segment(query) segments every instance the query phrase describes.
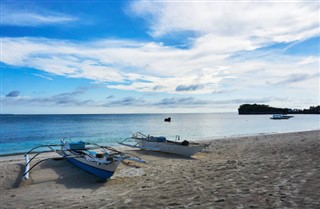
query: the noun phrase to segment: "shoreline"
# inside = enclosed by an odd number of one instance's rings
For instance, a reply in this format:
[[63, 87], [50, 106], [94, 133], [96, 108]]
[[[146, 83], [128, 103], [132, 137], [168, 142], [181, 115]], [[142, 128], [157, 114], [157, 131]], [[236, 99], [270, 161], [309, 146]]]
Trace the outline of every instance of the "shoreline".
[[147, 164], [131, 163], [122, 163], [109, 181], [102, 183], [91, 175], [73, 166], [64, 160], [50, 160], [42, 163], [33, 170], [28, 181], [21, 181], [24, 167], [24, 160], [22, 155], [0, 157], [2, 171], [0, 180], [1, 190], [1, 203], [0, 208], [91, 208], [320, 208], [320, 166], [319, 162], [320, 150], [320, 130], [299, 132], [236, 137], [230, 137], [211, 140], [211, 144], [208, 151], [199, 153], [191, 158], [186, 158], [163, 153], [128, 149], [128, 151], [137, 155], [148, 162]]
[[[312, 130], [296, 131], [278, 132], [261, 133], [243, 134], [238, 134], [227, 136], [208, 137], [196, 139], [195, 138], [194, 142], [200, 142], [198, 143], [205, 142], [209, 142], [217, 140], [221, 140], [225, 139], [232, 138], [236, 139], [246, 137], [265, 136], [277, 134], [297, 133], [305, 132], [309, 132], [316, 131], [320, 130], [320, 129], [310, 129]], [[17, 152], [19, 153], [1, 154], [0, 155], [0, 162], [3, 161], [2, 158], [13, 157], [18, 156], [22, 156], [27, 152]], [[118, 144], [114, 144], [116, 145], [107, 145], [109, 146], [117, 148], [121, 147], [121, 151], [131, 149]], [[46, 152], [50, 153], [54, 153], [51, 151], [46, 151]], [[194, 140], [189, 140], [192, 141]]]
[[[320, 131], [320, 129], [311, 129], [309, 130], [298, 131], [294, 131], [276, 132], [259, 133], [245, 134], [237, 134], [228, 136], [216, 137], [207, 137], [203, 139], [197, 139], [196, 142], [209, 142], [217, 140], [222, 140], [231, 138], [236, 139], [246, 137], [264, 136], [274, 135], [283, 134], [298, 133], [311, 132], [316, 131]], [[1, 158], [1, 154], [0, 156]]]

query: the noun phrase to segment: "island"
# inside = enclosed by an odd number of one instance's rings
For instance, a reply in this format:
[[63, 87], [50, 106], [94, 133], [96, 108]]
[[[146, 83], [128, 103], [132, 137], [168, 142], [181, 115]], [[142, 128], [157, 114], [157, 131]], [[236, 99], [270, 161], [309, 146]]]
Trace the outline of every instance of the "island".
[[238, 108], [238, 112], [241, 116], [241, 114], [320, 114], [320, 105], [316, 106], [310, 106], [309, 109], [299, 109], [281, 108], [271, 107], [271, 106], [263, 104], [243, 104]]

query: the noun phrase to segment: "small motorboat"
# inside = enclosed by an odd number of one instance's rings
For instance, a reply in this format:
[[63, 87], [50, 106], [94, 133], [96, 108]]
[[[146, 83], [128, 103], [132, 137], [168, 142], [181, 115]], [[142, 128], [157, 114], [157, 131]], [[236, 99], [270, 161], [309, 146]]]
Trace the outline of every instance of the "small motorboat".
[[271, 117], [269, 118], [272, 119], [288, 119], [293, 117], [294, 116], [289, 116], [285, 114], [275, 114]]
[[[130, 157], [130, 155], [119, 151], [111, 147], [105, 146], [101, 146], [97, 144], [91, 143], [87, 143], [82, 141], [74, 142], [67, 142], [62, 139], [61, 144], [53, 145], [44, 145], [38, 146], [32, 149], [24, 155], [26, 162], [26, 168], [23, 177], [28, 180], [30, 171], [37, 165], [42, 162], [46, 160], [53, 159], [57, 159], [57, 157], [48, 158], [41, 160], [33, 165], [30, 169], [31, 162], [39, 155], [48, 151], [52, 151], [58, 154], [60, 159], [67, 159], [71, 163], [80, 168], [96, 176], [102, 180], [106, 180], [110, 178], [116, 170], [121, 161], [126, 160], [130, 160], [140, 162], [146, 162], [138, 157]], [[47, 150], [39, 152], [35, 152], [33, 151], [40, 148], [47, 148]], [[29, 156], [32, 152], [34, 154], [32, 158], [29, 158]], [[59, 149], [55, 149], [55, 147], [59, 147]]]
[[165, 117], [164, 122], [171, 122], [171, 117], [167, 117], [169, 118], [166, 118]]
[[[176, 137], [175, 141], [171, 141], [162, 136], [156, 137], [148, 135], [148, 136], [139, 132], [130, 137], [118, 143], [125, 146], [147, 150], [157, 151], [174, 154], [181, 155], [186, 157], [190, 157], [195, 154], [203, 150], [209, 146], [211, 144], [203, 144], [192, 142], [185, 140], [181, 142], [179, 142], [181, 137], [177, 136]], [[134, 143], [130, 142], [130, 140], [135, 142]]]

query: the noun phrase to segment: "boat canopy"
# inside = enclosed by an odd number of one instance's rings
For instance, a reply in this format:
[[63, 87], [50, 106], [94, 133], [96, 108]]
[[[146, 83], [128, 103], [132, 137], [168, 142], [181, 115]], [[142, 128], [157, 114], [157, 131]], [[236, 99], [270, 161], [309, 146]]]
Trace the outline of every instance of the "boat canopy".
[[85, 149], [85, 145], [86, 143], [82, 141], [77, 141], [79, 142], [73, 142], [69, 143], [69, 146], [70, 150], [81, 150]]
[[162, 142], [166, 142], [166, 137], [162, 136], [157, 137], [149, 136], [151, 137], [146, 138], [151, 141]]

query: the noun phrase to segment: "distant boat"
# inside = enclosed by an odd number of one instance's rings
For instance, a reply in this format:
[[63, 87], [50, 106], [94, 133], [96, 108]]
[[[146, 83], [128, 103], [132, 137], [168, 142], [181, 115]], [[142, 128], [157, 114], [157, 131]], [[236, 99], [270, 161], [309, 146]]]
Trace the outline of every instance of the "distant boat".
[[171, 122], [171, 117], [167, 117], [169, 118], [166, 118], [165, 117], [164, 122]]
[[[158, 151], [162, 152], [175, 154], [180, 155], [187, 157], [189, 157], [201, 151], [210, 145], [211, 144], [203, 144], [192, 142], [185, 140], [181, 142], [177, 142], [177, 140], [181, 140], [179, 136], [176, 136], [176, 140], [174, 141], [170, 141], [166, 139], [166, 138], [162, 136], [156, 137], [148, 135], [148, 136], [145, 135], [139, 132], [135, 134], [130, 138], [128, 138], [118, 143], [125, 146], [126, 146], [143, 149], [147, 150]], [[134, 144], [126, 142], [126, 141], [132, 139], [135, 141]]]
[[283, 114], [275, 114], [271, 117], [269, 118], [272, 119], [288, 119], [293, 117], [294, 116], [290, 116]]
[[[141, 159], [136, 157], [130, 157], [126, 154], [118, 151], [111, 147], [96, 145], [98, 144], [86, 143], [82, 141], [76, 142], [65, 142], [62, 138], [61, 144], [53, 145], [44, 145], [38, 146], [32, 149], [24, 155], [26, 160], [26, 168], [23, 177], [28, 180], [30, 171], [38, 164], [46, 160], [53, 159], [59, 159], [56, 157], [52, 158], [48, 158], [41, 160], [36, 163], [30, 168], [30, 164], [38, 155], [47, 151], [36, 152], [34, 156], [30, 160], [29, 156], [33, 151], [39, 148], [48, 148], [49, 151], [53, 151], [60, 155], [60, 159], [66, 159], [71, 163], [80, 168], [98, 177], [103, 180], [109, 179], [113, 174], [122, 160], [129, 160], [141, 162], [146, 162]], [[54, 147], [60, 147], [60, 149], [54, 149]]]

